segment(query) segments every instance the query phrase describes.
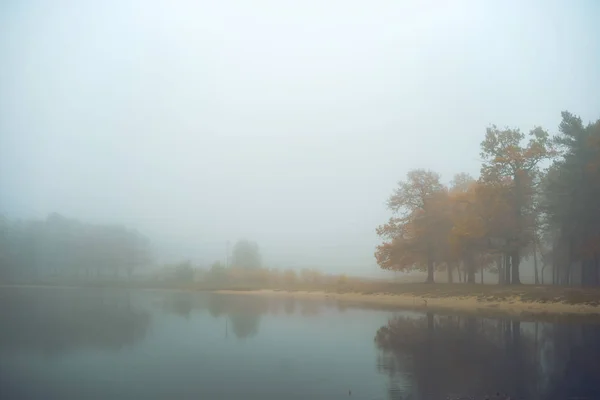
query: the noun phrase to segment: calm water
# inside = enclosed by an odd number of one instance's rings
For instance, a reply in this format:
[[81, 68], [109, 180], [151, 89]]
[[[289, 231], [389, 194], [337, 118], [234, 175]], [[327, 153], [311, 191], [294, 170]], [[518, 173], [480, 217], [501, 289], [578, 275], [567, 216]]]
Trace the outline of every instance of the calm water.
[[334, 301], [299, 300], [253, 296], [151, 291], [16, 288], [0, 290], [0, 399], [392, 399], [443, 399], [470, 396], [483, 399], [486, 394], [509, 393], [513, 398], [536, 399], [600, 398], [600, 325], [590, 322], [551, 323], [370, 309], [346, 308]]

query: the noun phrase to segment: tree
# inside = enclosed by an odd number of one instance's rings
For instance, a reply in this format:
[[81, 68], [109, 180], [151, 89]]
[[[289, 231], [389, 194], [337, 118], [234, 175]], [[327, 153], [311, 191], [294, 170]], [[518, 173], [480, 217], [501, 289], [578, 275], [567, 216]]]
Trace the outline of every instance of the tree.
[[555, 257], [554, 267], [560, 275], [555, 278], [565, 284], [571, 283], [571, 266], [575, 263], [581, 264], [581, 285], [600, 285], [600, 214], [597, 204], [600, 193], [600, 119], [585, 126], [580, 118], [566, 111], [563, 112], [558, 134], [553, 139], [554, 144], [562, 151], [562, 157], [553, 164], [544, 180], [544, 210], [547, 216], [548, 228], [555, 233], [555, 239], [553, 252]]
[[185, 260], [173, 266], [174, 272], [174, 278], [179, 282], [193, 282], [195, 272], [189, 260]]
[[461, 193], [454, 193], [452, 197], [453, 206], [452, 219], [453, 225], [451, 230], [450, 241], [454, 254], [463, 260], [465, 267], [466, 279], [468, 283], [475, 283], [475, 257], [481, 251], [482, 245], [482, 240], [485, 236], [486, 232], [485, 226], [478, 209], [479, 204], [475, 198], [476, 192], [474, 188], [470, 188], [469, 190]]
[[516, 228], [514, 234], [509, 238], [512, 282], [514, 284], [520, 284], [519, 266], [521, 254], [520, 250], [527, 245], [531, 239], [526, 237], [526, 233], [529, 228], [526, 221], [531, 204], [532, 193], [530, 184], [533, 178], [538, 172], [538, 165], [542, 160], [554, 157], [556, 153], [549, 139], [548, 133], [538, 126], [529, 132], [529, 142], [523, 146], [525, 135], [518, 129], [499, 129], [494, 125], [487, 129], [485, 138], [481, 145], [481, 156], [484, 160], [481, 170], [482, 178], [484, 182], [494, 183], [509, 180], [511, 188], [511, 208], [515, 218]]
[[227, 270], [220, 261], [215, 261], [211, 266], [206, 276], [206, 280], [210, 282], [217, 283], [224, 283], [228, 278]]
[[[450, 225], [447, 250], [448, 271], [449, 281], [452, 281], [451, 265], [456, 265], [458, 269], [461, 262], [466, 266], [466, 275], [465, 280], [470, 283], [474, 282], [474, 275], [472, 271], [474, 267], [472, 263], [473, 258], [471, 252], [465, 245], [466, 243], [458, 232], [465, 233], [465, 227], [457, 226], [457, 223], [463, 222], [466, 215], [464, 211], [471, 211], [471, 206], [467, 207], [469, 195], [473, 190], [475, 180], [469, 173], [457, 173], [451, 181], [448, 199], [448, 213]], [[459, 271], [459, 281], [460, 279], [460, 269]]]
[[387, 204], [389, 209], [393, 211], [394, 215], [387, 224], [378, 227], [377, 234], [388, 240], [378, 247], [375, 255], [378, 263], [383, 269], [404, 270], [426, 266], [427, 276], [426, 282], [432, 283], [434, 279], [434, 270], [436, 242], [440, 243], [439, 225], [436, 226], [437, 219], [442, 213], [442, 206], [447, 191], [440, 181], [440, 175], [432, 171], [421, 169], [417, 169], [408, 172], [406, 181], [399, 182], [397, 188], [390, 197]]
[[232, 256], [232, 266], [234, 267], [248, 269], [256, 269], [261, 267], [261, 258], [258, 245], [254, 242], [243, 239], [238, 241], [233, 247]]
[[474, 183], [476, 183], [476, 179], [469, 174], [464, 172], [455, 174], [450, 184], [450, 192], [465, 192], [469, 190]]
[[29, 280], [55, 276], [79, 276], [82, 271], [89, 277], [89, 271], [95, 271], [96, 275], [109, 269], [115, 276], [124, 267], [130, 276], [134, 268], [146, 265], [150, 262], [150, 244], [148, 239], [138, 232], [122, 226], [91, 225], [53, 213], [44, 220], [12, 221], [5, 218], [1, 221], [0, 230], [0, 276], [8, 280]]

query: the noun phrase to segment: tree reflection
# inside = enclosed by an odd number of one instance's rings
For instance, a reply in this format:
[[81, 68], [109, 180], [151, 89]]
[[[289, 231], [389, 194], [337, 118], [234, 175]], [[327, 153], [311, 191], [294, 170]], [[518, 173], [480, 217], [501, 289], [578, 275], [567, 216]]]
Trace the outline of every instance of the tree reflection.
[[191, 313], [194, 308], [193, 299], [190, 293], [180, 292], [174, 292], [164, 298], [162, 305], [163, 310], [169, 313], [172, 313], [183, 317], [189, 319]]
[[110, 297], [96, 291], [91, 293], [78, 290], [41, 290], [31, 291], [11, 290], [6, 292], [0, 302], [0, 353], [4, 354], [12, 351], [39, 352], [51, 355], [55, 355], [86, 347], [115, 350], [136, 343], [144, 337], [152, 319], [148, 313], [133, 306], [128, 293], [111, 293]]
[[287, 315], [290, 315], [295, 313], [295, 300], [293, 297], [289, 297], [284, 300], [284, 310]]
[[215, 293], [201, 294], [193, 293], [180, 292], [166, 294], [162, 302], [162, 308], [164, 311], [178, 315], [188, 319], [193, 311], [207, 310], [212, 317], [217, 318], [224, 316], [230, 320], [230, 325], [231, 329], [237, 338], [241, 339], [254, 336], [258, 333], [260, 318], [262, 315], [274, 309], [274, 305], [270, 299], [259, 296], [240, 296]]
[[224, 315], [228, 317], [231, 322], [231, 328], [236, 337], [240, 339], [251, 337], [257, 334], [261, 315], [268, 313], [270, 308], [269, 299], [259, 296], [236, 296], [216, 294], [211, 294], [208, 299], [208, 307], [210, 314], [214, 317], [218, 317]]
[[292, 297], [273, 298], [254, 295], [237, 295], [214, 293], [191, 293], [179, 292], [164, 295], [161, 305], [164, 311], [188, 318], [193, 311], [207, 310], [212, 317], [217, 318], [224, 316], [228, 318], [230, 322], [229, 326], [237, 338], [242, 339], [255, 336], [258, 332], [261, 316], [268, 313], [275, 315], [279, 313], [292, 314], [299, 310], [301, 315], [306, 317], [318, 315], [323, 304], [317, 301], [305, 300], [299, 300]]
[[314, 316], [319, 314], [322, 304], [316, 301], [305, 300], [300, 302], [300, 308], [302, 317], [303, 316]]
[[378, 365], [380, 371], [390, 378], [389, 398], [439, 399], [468, 397], [478, 399], [488, 398], [561, 399], [576, 396], [584, 398], [599, 398], [597, 377], [600, 370], [599, 333], [597, 325], [556, 325], [536, 323], [527, 323], [525, 329], [518, 320], [495, 320], [456, 316], [438, 316], [428, 313], [421, 317], [395, 317], [377, 331], [375, 341], [380, 351]]
[[600, 399], [600, 384], [598, 380], [600, 376], [600, 324], [570, 324], [546, 327], [544, 330], [541, 343], [543, 361], [547, 366], [547, 375], [544, 381], [547, 391], [553, 393], [556, 399], [572, 398], [587, 399]]

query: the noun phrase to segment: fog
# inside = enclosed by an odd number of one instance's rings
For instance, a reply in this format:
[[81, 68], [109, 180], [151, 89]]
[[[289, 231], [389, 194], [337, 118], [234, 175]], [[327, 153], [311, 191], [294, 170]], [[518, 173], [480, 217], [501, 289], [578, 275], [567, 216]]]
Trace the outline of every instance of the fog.
[[485, 127], [492, 123], [527, 129], [539, 124], [554, 132], [563, 109], [577, 110], [584, 121], [595, 118], [600, 107], [600, 33], [597, 23], [600, 4], [594, 1], [455, 1], [313, 1], [157, 1], [25, 0], [0, 4], [0, 213], [12, 218], [44, 218], [52, 212], [96, 223], [122, 223], [140, 230], [150, 238], [162, 262], [189, 258], [206, 264], [225, 257], [225, 242], [246, 238], [258, 242], [266, 266], [298, 267], [314, 266], [330, 272], [371, 275], [379, 271], [372, 253], [379, 242], [374, 228], [390, 217], [385, 202], [397, 181], [415, 166], [439, 171], [448, 182], [457, 171], [477, 175], [482, 161], [476, 157]]

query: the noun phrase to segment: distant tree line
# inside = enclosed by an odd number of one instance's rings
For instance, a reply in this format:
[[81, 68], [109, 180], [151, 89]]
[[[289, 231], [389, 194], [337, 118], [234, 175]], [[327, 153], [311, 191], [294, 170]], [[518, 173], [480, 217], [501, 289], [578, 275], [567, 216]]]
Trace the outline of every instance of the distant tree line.
[[[481, 144], [482, 171], [477, 179], [465, 173], [457, 174], [449, 185], [443, 184], [438, 173], [423, 169], [411, 170], [388, 199], [388, 207], [394, 214], [387, 223], [378, 227], [376, 232], [385, 240], [374, 253], [378, 263], [384, 269], [403, 271], [417, 269], [427, 271], [427, 282], [434, 282], [434, 269], [446, 269], [450, 283], [456, 270], [459, 281], [475, 282], [475, 271], [486, 269], [498, 274], [498, 284], [520, 284], [520, 261], [526, 256], [533, 256], [535, 283], [544, 283], [545, 268], [551, 267], [551, 284], [594, 286], [600, 285], [600, 165], [600, 120], [585, 125], [579, 117], [565, 111], [557, 134], [552, 137], [540, 127], [533, 128], [527, 136], [518, 129], [489, 127]], [[542, 168], [545, 161], [551, 161], [548, 168]]]
[[231, 263], [216, 261], [207, 268], [195, 266], [188, 260], [164, 266], [160, 277], [164, 280], [179, 283], [188, 283], [197, 282], [211, 288], [254, 287], [267, 288], [292, 287], [307, 286], [314, 287], [321, 284], [345, 284], [349, 282], [349, 278], [345, 275], [327, 275], [315, 269], [304, 268], [297, 272], [292, 269], [267, 268], [263, 266], [259, 247], [256, 242], [245, 239], [241, 239], [235, 243], [232, 249]]
[[28, 280], [55, 275], [93, 278], [106, 275], [117, 276], [124, 273], [130, 277], [135, 269], [149, 264], [151, 260], [151, 251], [149, 239], [137, 231], [118, 225], [98, 225], [82, 222], [53, 213], [44, 220], [11, 220], [0, 216], [0, 279], [4, 281], [17, 280]]

